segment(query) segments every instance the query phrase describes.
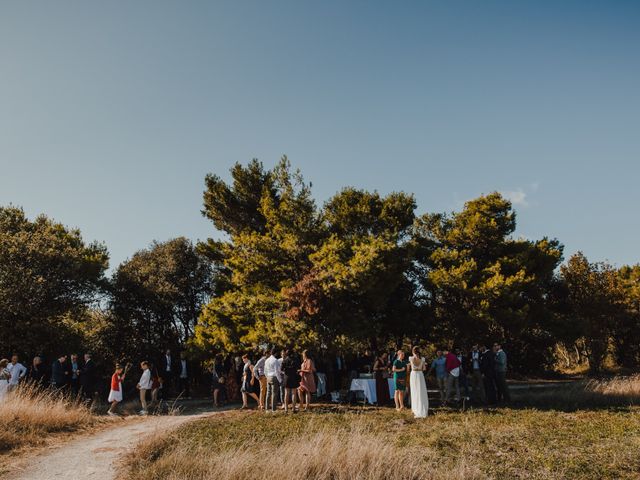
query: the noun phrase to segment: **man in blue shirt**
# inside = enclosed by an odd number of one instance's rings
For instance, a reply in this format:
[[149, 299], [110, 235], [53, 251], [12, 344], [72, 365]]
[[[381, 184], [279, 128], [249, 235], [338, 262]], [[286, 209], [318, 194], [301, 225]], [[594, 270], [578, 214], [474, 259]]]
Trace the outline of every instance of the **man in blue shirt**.
[[447, 376], [446, 365], [446, 360], [443, 354], [443, 350], [438, 350], [436, 354], [436, 358], [432, 362], [429, 371], [427, 372], [427, 376], [432, 372], [430, 371], [435, 370], [436, 379], [440, 395], [440, 399], [441, 403], [445, 403], [446, 393], [446, 380]]

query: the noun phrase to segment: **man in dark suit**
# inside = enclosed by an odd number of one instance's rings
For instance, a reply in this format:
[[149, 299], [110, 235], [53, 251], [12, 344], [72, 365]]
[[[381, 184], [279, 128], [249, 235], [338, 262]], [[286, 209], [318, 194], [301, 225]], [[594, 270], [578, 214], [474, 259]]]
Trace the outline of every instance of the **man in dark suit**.
[[178, 393], [185, 398], [190, 398], [190, 385], [192, 373], [191, 370], [191, 366], [187, 359], [186, 352], [181, 352], [180, 356], [180, 360], [177, 371], [178, 377]]
[[35, 384], [45, 387], [48, 383], [47, 379], [47, 375], [46, 369], [42, 360], [42, 357], [38, 356], [33, 358], [32, 366], [29, 371], [28, 376], [29, 380]]
[[332, 363], [334, 378], [335, 389], [339, 390], [343, 388], [343, 383], [347, 373], [347, 366], [342, 352], [338, 351], [335, 356]]
[[495, 359], [494, 353], [485, 346], [482, 346], [480, 350], [480, 369], [483, 379], [483, 383], [487, 404], [494, 405], [497, 403], [496, 388]]
[[84, 363], [80, 372], [80, 381], [83, 394], [87, 400], [92, 400], [97, 394], [96, 388], [95, 371], [95, 364], [90, 353], [84, 353]]
[[162, 390], [163, 398], [167, 399], [173, 391], [173, 383], [177, 373], [177, 362], [174, 360], [170, 349], [167, 349], [158, 363], [160, 366], [159, 375], [162, 380]]
[[68, 377], [69, 373], [66, 366], [67, 354], [61, 354], [58, 359], [53, 362], [51, 372], [51, 386], [56, 389], [65, 388], [69, 381]]

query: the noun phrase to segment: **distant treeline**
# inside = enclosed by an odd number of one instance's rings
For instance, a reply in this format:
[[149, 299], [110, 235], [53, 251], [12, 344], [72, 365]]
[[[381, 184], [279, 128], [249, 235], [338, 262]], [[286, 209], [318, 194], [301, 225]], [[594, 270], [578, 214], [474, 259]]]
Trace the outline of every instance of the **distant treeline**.
[[330, 350], [386, 349], [390, 346], [422, 342], [433, 345], [462, 346], [499, 340], [508, 352], [512, 368], [522, 373], [539, 372], [559, 364], [586, 364], [597, 374], [607, 362], [626, 368], [637, 368], [640, 361], [640, 266], [616, 268], [603, 263], [591, 263], [580, 253], [563, 263], [563, 247], [557, 239], [526, 240], [515, 237], [516, 214], [509, 201], [496, 192], [467, 202], [460, 212], [417, 214], [414, 196], [399, 191], [385, 196], [347, 186], [320, 207], [314, 202], [310, 186], [285, 158], [270, 171], [256, 160], [233, 167], [229, 184], [216, 175], [206, 176], [203, 212], [224, 239], [195, 244], [182, 237], [152, 244], [118, 266], [112, 276], [107, 278], [108, 254], [105, 244], [86, 244], [78, 230], [71, 230], [43, 215], [30, 221], [19, 207], [0, 207], [0, 357], [15, 352], [30, 356], [39, 353], [54, 359], [59, 351], [91, 351], [105, 360], [153, 358], [164, 348], [187, 348], [194, 357], [210, 357], [214, 352], [247, 350], [271, 343]]

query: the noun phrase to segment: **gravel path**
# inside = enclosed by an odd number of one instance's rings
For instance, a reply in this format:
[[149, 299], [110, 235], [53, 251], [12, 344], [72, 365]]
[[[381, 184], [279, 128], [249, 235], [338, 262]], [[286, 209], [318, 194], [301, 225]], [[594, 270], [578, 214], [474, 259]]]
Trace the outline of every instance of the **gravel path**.
[[143, 439], [152, 435], [156, 432], [165, 432], [188, 422], [211, 415], [213, 413], [203, 413], [195, 415], [165, 416], [154, 416], [125, 420], [116, 426], [90, 435], [82, 436], [48, 450], [38, 455], [28, 459], [28, 463], [8, 476], [6, 480], [37, 480], [70, 479], [112, 480], [116, 478], [116, 473], [121, 457]]

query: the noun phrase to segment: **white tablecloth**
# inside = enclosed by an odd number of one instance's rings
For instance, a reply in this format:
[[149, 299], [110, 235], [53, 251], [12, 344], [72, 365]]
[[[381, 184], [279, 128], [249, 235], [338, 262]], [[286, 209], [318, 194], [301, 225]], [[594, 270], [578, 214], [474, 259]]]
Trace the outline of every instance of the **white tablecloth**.
[[[351, 383], [350, 390], [355, 391], [359, 390], [364, 392], [365, 397], [368, 403], [372, 404], [377, 402], [376, 385], [375, 379], [353, 379]], [[390, 396], [392, 400], [395, 392], [395, 384], [393, 378], [387, 379], [389, 388]]]

